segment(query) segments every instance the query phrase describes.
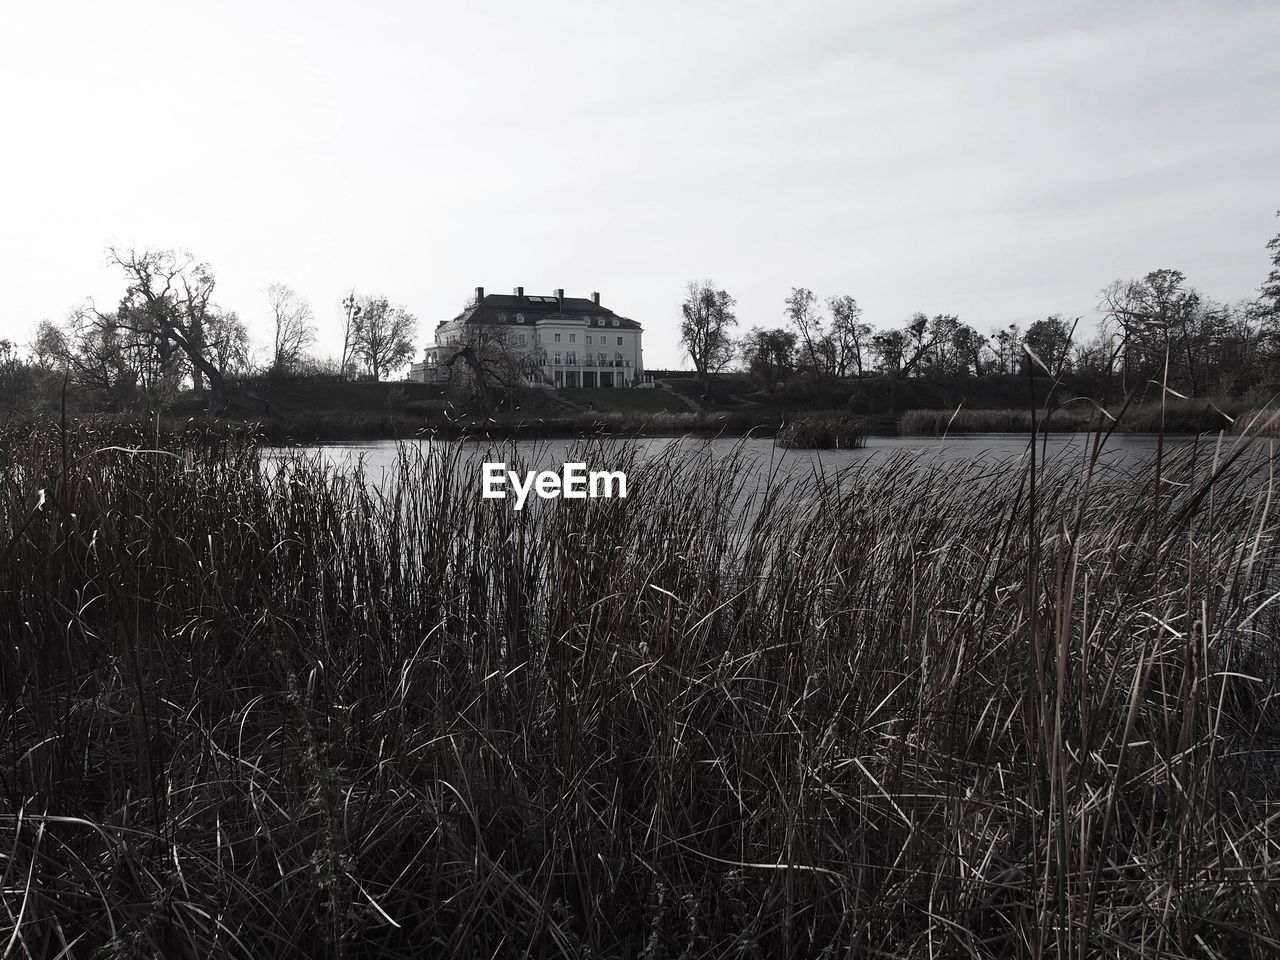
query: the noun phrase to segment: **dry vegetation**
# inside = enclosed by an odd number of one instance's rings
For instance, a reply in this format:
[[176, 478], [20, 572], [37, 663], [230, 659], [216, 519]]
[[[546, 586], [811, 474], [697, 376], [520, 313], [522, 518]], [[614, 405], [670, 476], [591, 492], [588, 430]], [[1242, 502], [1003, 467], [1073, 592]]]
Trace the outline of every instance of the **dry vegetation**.
[[44, 431], [0, 441], [7, 481], [0, 505], [2, 859], [4, 940], [9, 957], [831, 956], [1265, 957], [1280, 951], [1280, 729], [1276, 661], [1277, 522], [1270, 463], [1259, 443], [1218, 450], [1211, 444], [1134, 471], [889, 462], [871, 470], [781, 480], [743, 507], [743, 486], [762, 474], [698, 454], [640, 462], [634, 449], [611, 446], [588, 459], [628, 464], [630, 499], [540, 503], [522, 512], [478, 496], [480, 471], [457, 444], [403, 449], [398, 476], [382, 487], [299, 454], [277, 462], [239, 441], [128, 453], [91, 434]]
[[798, 418], [782, 426], [776, 433], [776, 445], [783, 448], [810, 449], [854, 449], [866, 446], [868, 426], [864, 419], [834, 415], [836, 416], [815, 416]]
[[1248, 404], [1241, 400], [1221, 399], [1215, 402], [1200, 400], [1170, 400], [1165, 403], [1149, 402], [1114, 406], [1104, 414], [1092, 403], [1075, 402], [1049, 411], [1032, 411], [1026, 407], [990, 409], [959, 407], [951, 409], [914, 409], [905, 411], [898, 423], [901, 435], [943, 436], [949, 434], [981, 432], [1028, 433], [1034, 424], [1037, 431], [1083, 432], [1116, 429], [1125, 432], [1201, 433], [1235, 429], [1243, 434], [1241, 418], [1250, 423], [1260, 411], [1248, 409]]

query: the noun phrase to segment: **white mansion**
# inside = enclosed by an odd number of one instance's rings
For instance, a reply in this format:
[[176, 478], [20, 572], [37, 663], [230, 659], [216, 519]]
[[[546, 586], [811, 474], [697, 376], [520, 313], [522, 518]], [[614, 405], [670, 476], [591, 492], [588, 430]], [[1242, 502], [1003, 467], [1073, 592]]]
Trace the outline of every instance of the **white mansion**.
[[550, 296], [526, 296], [523, 287], [517, 287], [511, 295], [485, 294], [483, 287], [476, 287], [474, 300], [457, 317], [437, 324], [433, 344], [426, 348], [423, 362], [413, 364], [408, 378], [421, 382], [447, 382], [454, 373], [447, 364], [456, 353], [481, 338], [521, 357], [528, 381], [558, 387], [619, 387], [639, 385], [643, 380], [641, 325], [600, 305], [600, 293], [593, 293], [590, 299], [565, 297], [562, 288]]

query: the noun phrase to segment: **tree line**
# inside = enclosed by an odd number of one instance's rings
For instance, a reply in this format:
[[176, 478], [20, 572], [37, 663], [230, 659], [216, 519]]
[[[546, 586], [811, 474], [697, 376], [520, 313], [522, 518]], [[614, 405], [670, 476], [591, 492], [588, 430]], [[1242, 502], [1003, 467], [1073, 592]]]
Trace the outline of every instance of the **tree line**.
[[47, 403], [51, 384], [60, 381], [109, 410], [159, 409], [187, 388], [205, 400], [215, 416], [227, 408], [228, 384], [262, 378], [284, 379], [307, 376], [379, 380], [412, 359], [418, 321], [408, 310], [383, 296], [348, 294], [341, 303], [342, 352], [339, 358], [316, 357], [317, 321], [310, 303], [286, 284], [271, 284], [264, 292], [263, 319], [272, 339], [256, 345], [240, 315], [215, 303], [216, 278], [210, 266], [180, 249], [140, 250], [112, 247], [107, 262], [122, 274], [123, 292], [114, 308], [102, 309], [90, 300], [74, 309], [63, 324], [40, 320], [25, 348], [9, 340], [0, 340], [0, 400], [11, 406], [38, 406], [41, 394]]
[[822, 379], [861, 379], [865, 377], [974, 377], [1022, 373], [1032, 363], [1056, 376], [1069, 373], [1113, 383], [1125, 394], [1149, 382], [1163, 383], [1176, 392], [1198, 396], [1238, 396], [1259, 387], [1280, 382], [1280, 236], [1267, 242], [1272, 268], [1255, 297], [1232, 303], [1218, 302], [1191, 285], [1181, 270], [1158, 268], [1140, 278], [1110, 282], [1099, 294], [1100, 324], [1090, 336], [1081, 336], [1078, 321], [1059, 314], [983, 332], [953, 314], [916, 312], [903, 325], [877, 329], [864, 320], [862, 309], [852, 295], [831, 296], [822, 302], [812, 290], [798, 286], [785, 298], [780, 326], [754, 326], [739, 338], [735, 298], [709, 280], [688, 283], [681, 309], [681, 343], [704, 384], [720, 373], [735, 370], [751, 374], [763, 391], [773, 392], [782, 381], [798, 376]]

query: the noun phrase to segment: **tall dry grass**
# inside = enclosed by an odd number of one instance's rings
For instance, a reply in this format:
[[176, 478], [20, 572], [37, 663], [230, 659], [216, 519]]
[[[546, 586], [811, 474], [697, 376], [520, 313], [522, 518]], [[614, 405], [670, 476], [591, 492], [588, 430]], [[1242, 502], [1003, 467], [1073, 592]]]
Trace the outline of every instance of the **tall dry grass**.
[[587, 460], [627, 466], [629, 499], [538, 503], [520, 512], [479, 497], [479, 465], [456, 444], [404, 450], [387, 485], [298, 454], [276, 460], [235, 441], [134, 453], [50, 431], [0, 443], [7, 480], [0, 502], [0, 622], [3, 938], [9, 956], [318, 957], [525, 956], [1266, 957], [1280, 949], [1280, 725], [1276, 689], [1277, 565], [1274, 462], [1257, 446], [1193, 448], [1131, 472], [1077, 463], [1012, 467], [902, 460], [825, 475], [780, 478], [698, 450], [645, 461], [629, 446], [594, 449]]
[[[1259, 411], [1246, 411], [1244, 401], [1226, 399], [1217, 401], [1169, 399], [1164, 405], [1158, 402], [1134, 403], [1114, 407], [1104, 416], [1092, 405], [1076, 403], [1049, 411], [1037, 410], [1034, 414], [1034, 426], [1039, 431], [1084, 432], [1116, 428], [1124, 432], [1173, 433], [1196, 433], [1235, 429], [1241, 433], [1246, 432], [1233, 426]], [[974, 409], [961, 407], [954, 409], [919, 409], [906, 411], [899, 420], [899, 432], [903, 435], [942, 436], [948, 434], [986, 432], [1027, 433], [1033, 428], [1033, 412], [1028, 408]]]
[[776, 432], [775, 441], [778, 447], [800, 449], [854, 449], [866, 447], [869, 425], [865, 419], [840, 415], [830, 416], [811, 416], [799, 417], [785, 424]]

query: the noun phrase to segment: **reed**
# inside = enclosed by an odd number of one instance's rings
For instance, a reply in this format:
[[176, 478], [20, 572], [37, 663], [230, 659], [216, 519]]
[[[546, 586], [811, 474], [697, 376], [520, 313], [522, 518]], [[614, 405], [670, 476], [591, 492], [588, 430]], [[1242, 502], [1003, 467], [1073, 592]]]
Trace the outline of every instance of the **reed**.
[[[1198, 433], [1232, 429], [1233, 420], [1243, 411], [1243, 402], [1227, 400], [1216, 401], [1170, 399], [1164, 406], [1157, 402], [1137, 403], [1111, 409], [1108, 417], [1100, 414], [1094, 406], [1077, 403], [1047, 411], [1036, 411], [1034, 420], [1037, 431], [1060, 432], [1085, 432], [1114, 427], [1122, 432], [1165, 433]], [[957, 409], [918, 409], [906, 411], [899, 420], [899, 432], [903, 435], [942, 436], [948, 434], [981, 432], [1028, 433], [1032, 428], [1032, 413], [1028, 408], [984, 409], [961, 408]]]
[[1273, 438], [1280, 437], [1280, 409], [1273, 406], [1249, 408], [1238, 414], [1235, 418], [1233, 425], [1233, 432], [1242, 435]]
[[698, 443], [647, 459], [628, 444], [597, 442], [583, 458], [629, 470], [629, 499], [538, 502], [520, 512], [479, 496], [481, 454], [451, 443], [404, 446], [384, 482], [304, 453], [272, 454], [239, 440], [122, 443], [84, 428], [0, 436], [0, 633], [3, 920], [8, 956], [318, 957], [567, 956], [1266, 957], [1280, 949], [1278, 617], [1274, 464], [1263, 444], [1189, 444], [1150, 468], [1061, 461], [1007, 469], [899, 457], [834, 472], [784, 475], [737, 455], [713, 460]]
[[[975, 409], [961, 408], [952, 410], [938, 409], [918, 409], [905, 411], [899, 421], [899, 434], [906, 435], [943, 436], [949, 434], [972, 433], [1028, 433], [1032, 427], [1032, 413], [1026, 409]], [[1035, 420], [1037, 430], [1075, 431], [1091, 429], [1093, 418], [1088, 411], [1073, 408], [1055, 411], [1049, 417], [1038, 411]]]
[[845, 416], [800, 417], [782, 426], [776, 433], [776, 443], [779, 447], [802, 449], [853, 449], [865, 447], [869, 428], [864, 419]]

